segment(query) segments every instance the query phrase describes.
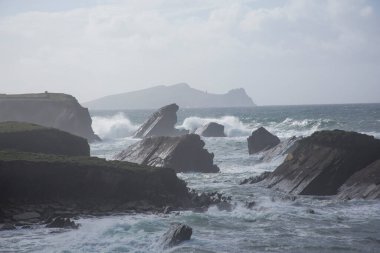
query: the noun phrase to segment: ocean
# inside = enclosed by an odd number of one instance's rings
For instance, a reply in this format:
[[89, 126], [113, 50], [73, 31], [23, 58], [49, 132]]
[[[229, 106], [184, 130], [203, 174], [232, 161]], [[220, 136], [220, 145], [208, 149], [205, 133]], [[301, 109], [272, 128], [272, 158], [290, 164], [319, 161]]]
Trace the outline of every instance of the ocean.
[[[220, 173], [213, 174], [191, 173], [177, 175], [188, 183], [188, 187], [201, 191], [210, 192], [217, 191], [232, 198], [232, 209], [224, 211], [212, 206], [205, 212], [186, 211], [164, 215], [142, 214], [99, 217], [81, 217], [76, 221], [82, 225], [78, 230], [56, 231], [41, 227], [0, 232], [0, 252], [163, 252], [160, 238], [174, 221], [184, 223], [194, 228], [191, 240], [164, 252], [343, 252], [380, 252], [380, 201], [368, 201], [358, 200], [346, 201], [323, 197], [301, 196], [291, 200], [279, 192], [253, 185], [238, 185], [244, 179], [268, 171], [272, 171], [283, 161], [284, 157], [278, 157], [267, 163], [260, 162], [260, 155], [248, 155], [247, 138], [253, 130], [262, 126], [282, 139], [294, 136], [309, 136], [315, 131], [327, 129], [340, 129], [368, 134], [380, 139], [380, 104], [352, 104], [346, 105], [263, 106], [251, 108], [185, 109], [179, 109], [177, 127], [192, 130], [208, 122], [217, 122], [224, 125], [227, 138], [203, 138], [206, 149], [215, 154], [214, 162], [220, 167]], [[108, 159], [138, 140], [130, 137], [141, 123], [148, 118], [152, 110], [124, 111], [91, 111], [94, 130], [104, 141], [91, 144], [91, 155]], [[246, 203], [254, 203], [252, 208], [247, 208]]]

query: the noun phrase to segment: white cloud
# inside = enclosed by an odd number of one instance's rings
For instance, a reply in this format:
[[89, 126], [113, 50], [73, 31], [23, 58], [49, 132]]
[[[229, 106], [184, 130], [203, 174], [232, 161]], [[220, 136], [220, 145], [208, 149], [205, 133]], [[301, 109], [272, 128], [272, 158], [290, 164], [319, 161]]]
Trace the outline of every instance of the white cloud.
[[[157, 84], [169, 84], [185, 81], [198, 88], [223, 93], [228, 89], [240, 86], [245, 87], [257, 103], [262, 104], [355, 102], [378, 101], [372, 90], [380, 76], [380, 37], [377, 11], [370, 1], [304, 0], [289, 0], [273, 6], [265, 5], [266, 1], [199, 1], [180, 1], [170, 0], [136, 1], [114, 1], [90, 7], [54, 12], [29, 12], [0, 17], [0, 65], [1, 70], [0, 87], [3, 92], [33, 92], [47, 90], [72, 93], [84, 101], [104, 95], [138, 89]], [[341, 85], [368, 91], [346, 94]], [[326, 89], [333, 91], [334, 95], [326, 95]]]

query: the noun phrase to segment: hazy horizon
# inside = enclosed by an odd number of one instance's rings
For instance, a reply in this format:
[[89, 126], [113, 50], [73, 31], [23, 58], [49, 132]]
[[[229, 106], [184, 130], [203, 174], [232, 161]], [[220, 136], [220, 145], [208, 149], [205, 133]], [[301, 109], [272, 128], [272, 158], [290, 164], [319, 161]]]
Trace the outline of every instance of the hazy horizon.
[[82, 103], [105, 96], [138, 90], [160, 85], [170, 85], [183, 82], [187, 83], [193, 88], [218, 94], [225, 93], [232, 89], [243, 88], [257, 105], [286, 105], [380, 103], [380, 20], [379, 16], [380, 2], [373, 0], [349, 0], [345, 1], [329, 0], [314, 1], [306, 0], [245, 0], [239, 1], [219, 0], [193, 1], [157, 0], [127, 1], [107, 0], [95, 1], [1, 0], [0, 6], [0, 66], [2, 70], [0, 77], [0, 93], [18, 93], [61, 92], [73, 95]]

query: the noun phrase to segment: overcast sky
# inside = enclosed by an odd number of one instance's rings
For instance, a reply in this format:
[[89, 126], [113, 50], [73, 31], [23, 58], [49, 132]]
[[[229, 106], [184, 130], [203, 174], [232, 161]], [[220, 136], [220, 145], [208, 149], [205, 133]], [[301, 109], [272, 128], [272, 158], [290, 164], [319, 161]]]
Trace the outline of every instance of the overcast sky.
[[57, 0], [0, 0], [0, 93], [59, 92], [69, 93], [77, 97], [81, 103], [106, 95], [120, 93], [162, 84], [189, 83], [192, 87], [216, 93], [224, 93], [233, 88], [243, 87], [258, 105], [380, 102], [380, 0], [261, 0], [243, 1], [221, 0], [135, 0], [131, 1]]

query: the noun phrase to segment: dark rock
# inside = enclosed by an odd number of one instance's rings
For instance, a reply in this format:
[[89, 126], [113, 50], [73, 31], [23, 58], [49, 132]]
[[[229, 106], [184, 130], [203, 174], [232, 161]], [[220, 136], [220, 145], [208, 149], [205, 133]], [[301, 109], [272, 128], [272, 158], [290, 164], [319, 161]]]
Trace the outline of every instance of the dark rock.
[[0, 125], [0, 150], [5, 149], [36, 153], [42, 153], [62, 155], [85, 156], [90, 156], [90, 148], [86, 139], [57, 129], [44, 127], [30, 123], [18, 122], [2, 122]]
[[186, 135], [175, 137], [154, 137], [146, 138], [130, 146], [125, 150], [115, 156], [115, 159], [120, 160], [134, 162], [139, 164], [160, 167], [166, 167], [174, 169], [177, 172], [187, 172], [194, 171], [211, 173], [209, 172], [218, 172], [219, 168], [215, 165], [213, 163], [214, 154], [209, 152], [203, 148], [205, 144], [200, 138], [200, 136], [195, 134]]
[[306, 213], [312, 214], [315, 214], [315, 211], [312, 209], [308, 209], [307, 208]]
[[289, 153], [293, 152], [296, 148], [298, 144], [298, 142], [296, 142], [302, 138], [294, 136], [292, 137], [287, 139], [281, 142], [272, 148], [265, 151], [263, 153], [262, 161], [267, 162], [274, 160], [274, 159], [282, 157]]
[[79, 226], [79, 224], [76, 224], [73, 220], [72, 222], [69, 218], [55, 217], [50, 223], [45, 226], [48, 228], [62, 228], [73, 229], [77, 229]]
[[1, 224], [0, 227], [0, 231], [10, 230], [14, 230], [17, 228], [12, 224], [7, 223], [5, 224]]
[[42, 94], [29, 94], [7, 95], [0, 95], [0, 122], [11, 121], [28, 122], [48, 127], [56, 128], [87, 139], [89, 141], [101, 140], [95, 135], [91, 127], [92, 120], [87, 108], [83, 108], [73, 96], [55, 93], [44, 93]]
[[[340, 130], [326, 131], [316, 132], [311, 136], [298, 141], [298, 145], [294, 151], [288, 155], [284, 162], [260, 184], [271, 188], [280, 190], [290, 194], [313, 195], [333, 195], [337, 194], [339, 188], [355, 173], [361, 170], [376, 160], [380, 158], [380, 141], [371, 136], [366, 135], [353, 132], [347, 132]], [[355, 177], [351, 180], [356, 180], [359, 178]], [[362, 174], [357, 177], [362, 178]], [[364, 176], [368, 173], [363, 172]]]
[[344, 199], [353, 199], [357, 198], [370, 199], [380, 199], [380, 160], [377, 160], [369, 165], [365, 168], [359, 171], [354, 174], [339, 188], [339, 192], [338, 197]]
[[262, 181], [266, 178], [272, 173], [268, 171], [267, 171], [257, 176], [251, 177], [247, 179], [244, 179], [241, 183], [240, 181], [240, 185], [247, 184], [254, 184]]
[[224, 132], [224, 126], [220, 124], [213, 122], [211, 122], [199, 128], [194, 133], [204, 137], [226, 137], [225, 133]]
[[184, 224], [174, 224], [176, 225], [172, 225], [170, 229], [164, 234], [162, 239], [164, 248], [167, 248], [175, 246], [186, 240], [190, 240], [192, 233], [192, 228]]
[[170, 206], [166, 206], [163, 211], [164, 214], [168, 214], [173, 211], [173, 208]]
[[24, 213], [13, 215], [13, 219], [17, 221], [22, 220], [26, 220], [37, 219], [41, 217], [41, 215], [39, 213], [35, 212], [26, 212]]
[[248, 146], [249, 154], [254, 154], [263, 151], [267, 150], [274, 147], [278, 144], [280, 143], [280, 139], [276, 136], [267, 131], [264, 127], [260, 127], [260, 128], [252, 132], [251, 136], [247, 139], [248, 143]]
[[256, 204], [256, 202], [254, 201], [249, 201], [251, 202], [246, 202], [245, 205], [248, 209], [252, 209]]
[[177, 122], [177, 117], [176, 113], [179, 109], [178, 105], [174, 104], [170, 104], [161, 108], [157, 111], [144, 123], [139, 128], [134, 135], [135, 138], [143, 138], [155, 136], [177, 136], [189, 133], [185, 130], [179, 130], [174, 127]]

